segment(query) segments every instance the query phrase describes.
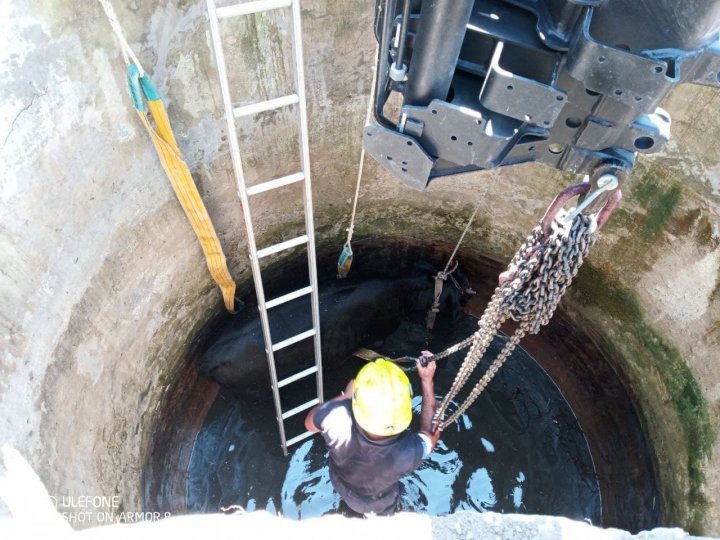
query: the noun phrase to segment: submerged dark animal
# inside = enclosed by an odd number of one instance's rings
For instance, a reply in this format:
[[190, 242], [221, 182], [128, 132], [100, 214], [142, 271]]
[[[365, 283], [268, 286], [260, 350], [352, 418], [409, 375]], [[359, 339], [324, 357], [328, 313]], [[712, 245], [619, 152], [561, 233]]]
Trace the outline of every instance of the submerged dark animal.
[[[324, 364], [342, 362], [360, 346], [376, 347], [395, 330], [403, 319], [416, 310], [427, 311], [433, 302], [434, 278], [437, 271], [430, 265], [418, 265], [413, 277], [393, 279], [375, 279], [353, 284], [338, 282], [320, 292], [320, 310], [322, 355]], [[260, 321], [256, 318], [226, 329], [201, 357], [198, 367], [202, 375], [228, 387], [247, 393], [266, 392], [269, 385], [268, 369]], [[272, 341], [276, 343], [311, 328], [309, 298], [303, 297], [269, 310]], [[313, 364], [313, 339], [306, 339], [274, 354], [279, 377]], [[466, 296], [456, 287], [446, 286], [441, 297], [441, 316], [458, 316]], [[457, 277], [467, 282], [459, 271]]]
[[[445, 281], [439, 301], [440, 314], [451, 317], [455, 321], [461, 313], [461, 308], [475, 292], [472, 288], [469, 281], [460, 267], [453, 264], [453, 270]], [[425, 276], [427, 286], [418, 291], [415, 302], [414, 309], [427, 311], [433, 304], [435, 292], [435, 278], [438, 273], [438, 269], [429, 263], [421, 261], [416, 264], [413, 274], [419, 276]]]

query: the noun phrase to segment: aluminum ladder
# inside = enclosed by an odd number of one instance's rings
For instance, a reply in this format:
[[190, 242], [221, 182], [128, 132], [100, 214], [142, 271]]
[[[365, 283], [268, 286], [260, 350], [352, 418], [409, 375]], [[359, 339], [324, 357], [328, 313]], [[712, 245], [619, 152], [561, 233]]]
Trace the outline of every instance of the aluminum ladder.
[[[303, 440], [312, 435], [308, 430], [287, 440], [285, 430], [285, 420], [323, 401], [319, 307], [311, 188], [310, 167], [301, 28], [301, 16], [299, 0], [259, 0], [236, 4], [225, 7], [216, 7], [214, 0], [207, 0], [207, 9], [214, 54], [218, 71], [228, 131], [229, 144], [239, 197], [242, 205], [251, 265], [272, 385], [273, 396], [282, 448], [285, 455], [289, 446]], [[234, 108], [230, 92], [219, 21], [226, 18], [251, 15], [272, 10], [289, 8], [292, 25], [291, 39], [293, 52], [295, 93], [289, 95]], [[299, 128], [301, 172], [246, 187], [235, 123], [235, 119], [292, 105], [297, 107]], [[305, 234], [277, 244], [257, 249], [250, 210], [249, 197], [298, 182], [302, 183], [305, 220]], [[302, 245], [307, 246], [310, 285], [266, 302], [261, 274], [260, 259]], [[312, 328], [279, 342], [272, 341], [267, 311], [291, 300], [310, 295]], [[284, 348], [309, 338], [314, 339], [314, 365], [282, 380], [278, 381], [274, 353]], [[316, 379], [317, 397], [291, 409], [283, 410], [280, 394], [280, 388], [314, 374]]]

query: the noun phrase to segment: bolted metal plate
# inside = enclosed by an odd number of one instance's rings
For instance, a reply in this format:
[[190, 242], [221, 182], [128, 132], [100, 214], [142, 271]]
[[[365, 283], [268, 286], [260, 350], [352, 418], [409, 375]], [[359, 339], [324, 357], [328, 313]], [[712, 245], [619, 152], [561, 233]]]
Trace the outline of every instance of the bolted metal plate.
[[656, 96], [665, 94], [678, 81], [667, 75], [668, 67], [666, 62], [649, 58], [600, 43], [590, 37], [590, 25], [592, 18], [592, 10], [588, 10], [582, 26], [582, 31], [578, 32], [570, 47], [567, 57], [567, 68], [570, 75], [576, 79], [585, 83], [586, 88], [599, 93], [610, 96], [614, 99], [634, 108], [645, 108]]
[[488, 74], [480, 96], [480, 103], [488, 109], [527, 123], [547, 128], [554, 124], [566, 102], [567, 97], [566, 93], [552, 87], [507, 71], [500, 66], [504, 44], [500, 41], [496, 47]]
[[383, 127], [376, 124], [370, 124], [364, 128], [364, 145], [366, 152], [385, 168], [407, 185], [419, 190], [424, 190], [428, 185], [432, 168], [435, 161], [423, 150], [415, 139], [409, 136]]
[[441, 156], [446, 160], [462, 166], [474, 166], [478, 168], [494, 167], [493, 161], [515, 135], [515, 124], [510, 125], [501, 118], [493, 118], [484, 116], [478, 111], [466, 107], [454, 105], [441, 100], [433, 100], [428, 107], [403, 107], [402, 111], [415, 123], [423, 126], [421, 134], [417, 134], [425, 150], [432, 156]]

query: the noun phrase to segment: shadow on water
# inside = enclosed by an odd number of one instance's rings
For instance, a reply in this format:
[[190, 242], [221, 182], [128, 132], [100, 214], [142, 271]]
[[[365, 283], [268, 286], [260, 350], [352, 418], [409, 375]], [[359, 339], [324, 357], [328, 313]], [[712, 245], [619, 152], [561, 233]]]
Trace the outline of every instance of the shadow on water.
[[[569, 405], [545, 371], [522, 349], [517, 349], [486, 390], [456, 424], [447, 427], [435, 451], [416, 472], [402, 480], [400, 509], [439, 515], [466, 510], [558, 515], [601, 523], [600, 489], [587, 442]], [[292, 448], [286, 459], [280, 449], [273, 405], [270, 398], [252, 398], [221, 390], [196, 437], [188, 471], [186, 508], [191, 512], [211, 512], [235, 504], [250, 510], [265, 509], [294, 518], [306, 518], [345, 511], [330, 482], [326, 450], [318, 435]], [[437, 352], [474, 332], [478, 320], [466, 314], [455, 322], [440, 321], [429, 343], [419, 315], [405, 320], [377, 351], [389, 356], [416, 355], [419, 350], [429, 347]], [[336, 394], [364, 363], [354, 358], [325, 371], [326, 398]], [[450, 385], [465, 355], [462, 351], [439, 363], [436, 375], [436, 391], [441, 397]], [[411, 368], [409, 375], [415, 389], [414, 405], [416, 426], [420, 406], [419, 381]], [[490, 346], [490, 357], [498, 352], [506, 339], [502, 335]], [[486, 360], [468, 384], [473, 384], [487, 365]]]

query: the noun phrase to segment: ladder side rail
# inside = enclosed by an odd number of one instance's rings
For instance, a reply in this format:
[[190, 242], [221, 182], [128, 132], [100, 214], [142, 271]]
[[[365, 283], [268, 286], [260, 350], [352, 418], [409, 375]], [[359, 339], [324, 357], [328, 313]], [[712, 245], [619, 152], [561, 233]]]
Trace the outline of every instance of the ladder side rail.
[[258, 302], [258, 306], [269, 369], [271, 377], [274, 403], [283, 451], [287, 455], [286, 439], [279, 393], [271, 338], [259, 263], [255, 241], [254, 231], [251, 218], [235, 124], [226, 66], [214, 0], [207, 0], [207, 6], [212, 40], [217, 66], [228, 129], [228, 138], [233, 166], [236, 178], [238, 192], [241, 202], [246, 230], [252, 272]]
[[307, 248], [310, 283], [312, 287], [311, 298], [311, 307], [313, 326], [316, 330], [314, 337], [315, 361], [318, 368], [316, 375], [316, 382], [318, 398], [322, 403], [323, 397], [322, 364], [317, 269], [314, 234], [314, 224], [308, 131], [306, 91], [305, 83], [300, 0], [293, 0], [291, 10], [293, 31], [292, 44], [295, 68], [294, 72], [295, 82], [295, 91], [299, 98], [298, 103], [298, 124], [301, 143], [301, 169], [305, 175], [303, 186], [305, 214], [305, 225], [308, 238]]

